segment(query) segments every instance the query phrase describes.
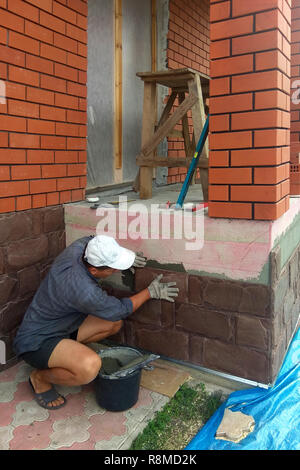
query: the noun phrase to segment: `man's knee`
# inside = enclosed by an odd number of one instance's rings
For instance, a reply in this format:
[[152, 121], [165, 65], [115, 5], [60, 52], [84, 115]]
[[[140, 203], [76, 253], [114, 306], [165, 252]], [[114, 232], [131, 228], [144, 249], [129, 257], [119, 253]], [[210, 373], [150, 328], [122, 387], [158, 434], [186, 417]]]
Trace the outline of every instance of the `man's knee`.
[[111, 335], [117, 334], [123, 326], [123, 320], [118, 320], [120, 321], [113, 322], [111, 331]]
[[100, 356], [96, 353], [91, 353], [93, 354], [90, 354], [85, 357], [83, 357], [78, 369], [77, 373], [80, 377], [80, 380], [82, 384], [87, 384], [94, 380], [98, 374], [101, 367], [102, 363]]

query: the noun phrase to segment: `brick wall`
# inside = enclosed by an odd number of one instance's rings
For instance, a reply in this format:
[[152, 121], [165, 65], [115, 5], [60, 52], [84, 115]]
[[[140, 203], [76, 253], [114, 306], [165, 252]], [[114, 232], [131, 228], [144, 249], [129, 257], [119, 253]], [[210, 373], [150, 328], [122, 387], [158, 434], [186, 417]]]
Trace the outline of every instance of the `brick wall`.
[[300, 194], [300, 113], [299, 109], [300, 103], [300, 92], [299, 94], [300, 86], [300, 0], [292, 0], [292, 22], [291, 45], [291, 93], [292, 97], [291, 110], [291, 172], [290, 176], [291, 182], [291, 194]]
[[0, 155], [0, 213], [19, 211], [59, 204], [83, 199], [86, 182], [86, 94], [87, 66], [87, 0], [0, 0], [0, 77], [6, 88], [6, 100], [0, 99]]
[[[170, 69], [176, 69], [188, 67], [205, 74], [209, 75], [209, 0], [170, 0], [169, 5], [169, 30], [168, 34], [167, 67]], [[183, 139], [168, 138], [168, 154], [170, 157], [181, 158], [185, 158], [184, 143]], [[168, 172], [168, 183], [173, 183], [183, 181], [186, 174], [186, 168], [170, 168]], [[190, 130], [192, 134], [192, 127], [191, 114], [189, 113]], [[176, 127], [181, 131], [181, 126]], [[178, 105], [178, 102], [174, 104]]]
[[291, 0], [231, 0], [221, 1], [211, 0], [211, 60], [210, 105], [210, 168], [209, 172], [210, 192], [209, 216], [220, 217], [275, 220], [289, 208], [290, 114], [290, 48]]

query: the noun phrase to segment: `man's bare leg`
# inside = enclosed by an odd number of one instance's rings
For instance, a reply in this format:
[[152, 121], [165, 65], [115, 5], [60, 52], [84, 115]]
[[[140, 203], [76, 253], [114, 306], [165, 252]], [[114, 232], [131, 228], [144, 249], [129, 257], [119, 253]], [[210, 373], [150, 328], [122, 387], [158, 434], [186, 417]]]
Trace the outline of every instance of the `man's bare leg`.
[[[109, 322], [89, 315], [79, 328], [78, 332], [77, 341], [69, 339], [64, 339], [58, 343], [51, 355], [48, 363], [49, 369], [41, 370], [34, 370], [30, 376], [31, 381], [36, 393], [41, 393], [45, 392], [51, 388], [51, 384], [56, 384], [72, 386], [81, 385], [89, 383], [98, 375], [101, 365], [101, 360], [98, 354], [93, 351], [82, 343], [87, 343], [101, 340], [118, 332], [122, 326], [123, 322]], [[63, 403], [63, 398], [61, 397], [53, 402], [49, 403], [50, 406], [56, 406]]]

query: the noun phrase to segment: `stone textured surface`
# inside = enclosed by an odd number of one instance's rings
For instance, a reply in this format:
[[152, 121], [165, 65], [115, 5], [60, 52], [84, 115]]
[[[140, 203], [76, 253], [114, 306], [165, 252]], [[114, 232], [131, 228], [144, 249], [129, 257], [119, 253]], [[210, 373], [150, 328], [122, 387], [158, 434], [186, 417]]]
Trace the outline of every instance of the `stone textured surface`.
[[16, 362], [12, 347], [12, 341], [25, 312], [42, 280], [48, 271], [55, 258], [65, 247], [64, 212], [63, 205], [45, 208], [35, 209], [0, 215], [0, 339], [6, 343], [6, 365], [0, 365], [0, 371]]
[[23, 362], [20, 363], [0, 373], [0, 450], [128, 450], [133, 440], [161, 408], [168, 402], [169, 398], [158, 393], [140, 387], [138, 401], [130, 410], [119, 412], [110, 412], [97, 405], [93, 383], [80, 387], [69, 387], [57, 386], [58, 391], [65, 396], [67, 400], [66, 406], [56, 411], [49, 411], [40, 407], [33, 398], [28, 382], [28, 376], [32, 368]]

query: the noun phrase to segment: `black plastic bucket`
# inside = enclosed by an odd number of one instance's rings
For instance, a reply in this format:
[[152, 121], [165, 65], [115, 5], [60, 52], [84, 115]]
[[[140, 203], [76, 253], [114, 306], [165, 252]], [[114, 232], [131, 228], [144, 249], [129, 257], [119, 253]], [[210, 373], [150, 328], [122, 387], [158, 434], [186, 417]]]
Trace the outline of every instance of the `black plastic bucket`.
[[[124, 411], [134, 406], [138, 399], [142, 369], [138, 369], [125, 377], [111, 377], [102, 373], [101, 368], [99, 373], [95, 380], [96, 401], [100, 407], [109, 411]], [[143, 355], [140, 352], [132, 348], [122, 347], [116, 347], [112, 348], [108, 348], [99, 352], [101, 358], [109, 357], [110, 358], [116, 358], [124, 366], [128, 364], [135, 359]]]

